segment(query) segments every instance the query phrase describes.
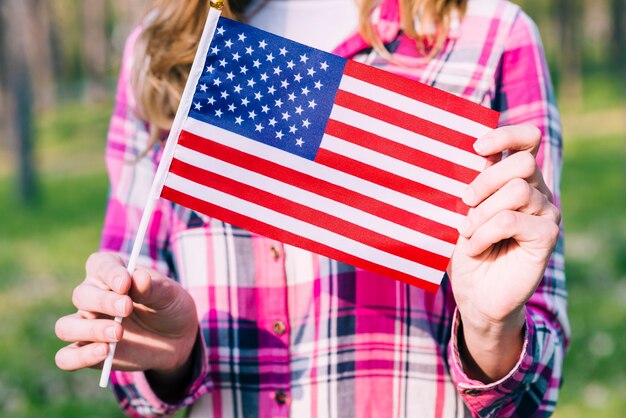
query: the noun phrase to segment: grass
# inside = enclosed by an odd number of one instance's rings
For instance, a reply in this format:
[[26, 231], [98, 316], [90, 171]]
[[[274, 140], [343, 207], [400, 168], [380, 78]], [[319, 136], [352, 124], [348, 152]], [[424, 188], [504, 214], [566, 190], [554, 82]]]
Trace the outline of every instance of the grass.
[[[99, 371], [69, 373], [59, 371], [54, 365], [54, 353], [63, 345], [53, 334], [54, 323], [58, 317], [73, 311], [70, 300], [72, 288], [83, 279], [83, 264], [88, 254], [97, 248], [107, 190], [102, 154], [110, 104], [92, 106], [70, 105], [41, 116], [38, 127], [38, 140], [41, 198], [32, 207], [20, 207], [12, 198], [10, 177], [0, 172], [0, 332], [0, 416], [26, 418], [123, 417], [111, 393], [98, 388]], [[573, 332], [572, 345], [565, 366], [565, 378], [556, 417], [573, 418], [593, 416], [621, 417], [626, 406], [626, 372], [620, 349], [626, 345], [626, 269], [626, 175], [625, 140], [623, 134], [602, 136], [588, 135], [566, 144], [563, 200], [566, 228], [567, 273], [570, 293], [570, 315]]]
[[45, 177], [41, 184], [42, 196], [38, 207], [16, 209], [10, 202], [8, 181], [0, 182], [0, 219], [4, 220], [0, 226], [0, 270], [3, 274], [0, 284], [0, 375], [0, 416], [23, 417], [122, 417], [109, 391], [98, 390], [97, 384], [98, 372], [64, 373], [54, 367], [54, 354], [62, 345], [53, 335], [54, 323], [58, 317], [73, 311], [70, 301], [71, 290], [82, 278], [82, 266], [87, 255], [97, 247], [107, 185], [105, 175], [100, 172], [75, 176]]
[[111, 104], [104, 103], [94, 105], [70, 104], [40, 116], [37, 128], [38, 160], [41, 195], [34, 205], [22, 207], [14, 199], [11, 179], [0, 171], [0, 243], [0, 397], [0, 417], [29, 418], [124, 418], [110, 391], [98, 387], [100, 371], [86, 370], [74, 373], [60, 371], [54, 364], [54, 353], [65, 344], [54, 337], [54, 323], [60, 317], [75, 311], [71, 303], [71, 291], [84, 277], [84, 262], [89, 254], [97, 249], [108, 189], [108, 181], [104, 170], [103, 151]]
[[626, 406], [626, 367], [621, 350], [626, 344], [626, 307], [623, 302], [626, 297], [626, 202], [626, 139], [623, 134], [565, 143], [565, 170], [563, 184], [563, 202], [566, 232], [566, 255], [568, 286], [570, 297], [569, 311], [573, 334], [571, 349], [565, 362], [565, 380], [557, 416], [571, 418], [595, 416], [608, 417], [621, 417]]
[[56, 112], [44, 115], [39, 119], [38, 135], [41, 196], [33, 206], [21, 207], [14, 199], [10, 177], [0, 175], [0, 252], [0, 319], [0, 416], [24, 418], [55, 417], [123, 417], [109, 390], [99, 390], [97, 383], [99, 375], [97, 371], [70, 373], [60, 371], [54, 365], [54, 354], [63, 344], [52, 334], [57, 317], [73, 312], [70, 299], [72, 288], [83, 279], [83, 263], [88, 254], [97, 248], [108, 186], [102, 159], [102, 149], [109, 110], [103, 111], [106, 105], [86, 107], [76, 105], [65, 107]]

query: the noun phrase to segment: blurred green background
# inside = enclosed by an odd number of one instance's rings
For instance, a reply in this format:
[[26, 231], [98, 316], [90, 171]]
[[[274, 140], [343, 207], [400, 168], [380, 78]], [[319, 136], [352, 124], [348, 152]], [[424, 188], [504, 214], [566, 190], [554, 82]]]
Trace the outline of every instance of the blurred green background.
[[[0, 235], [0, 417], [122, 417], [109, 391], [98, 389], [99, 371], [64, 373], [54, 367], [54, 353], [62, 344], [52, 335], [55, 319], [72, 311], [70, 297], [73, 287], [82, 280], [84, 259], [97, 248], [107, 190], [102, 153], [123, 40], [141, 16], [146, 0], [0, 0]], [[565, 377], [556, 417], [622, 417], [626, 408], [626, 364], [622, 347], [626, 346], [626, 142], [625, 0], [529, 0], [520, 2], [540, 26], [563, 114], [565, 138], [563, 186], [563, 207], [566, 232], [566, 257], [573, 339], [564, 370]]]

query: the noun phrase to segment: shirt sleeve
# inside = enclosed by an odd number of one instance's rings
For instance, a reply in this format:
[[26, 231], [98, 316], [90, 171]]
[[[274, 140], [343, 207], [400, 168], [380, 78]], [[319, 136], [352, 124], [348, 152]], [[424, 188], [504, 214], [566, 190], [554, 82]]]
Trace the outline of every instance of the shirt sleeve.
[[[137, 116], [137, 107], [131, 85], [133, 58], [133, 49], [140, 32], [139, 27], [128, 38], [123, 55], [113, 114], [110, 122], [105, 153], [105, 160], [110, 183], [109, 195], [100, 247], [104, 251], [114, 251], [128, 256], [131, 252], [156, 169], [160, 155], [160, 144], [151, 145], [147, 124]], [[159, 200], [152, 215], [141, 250], [138, 264], [155, 269], [164, 274], [171, 277], [174, 273], [170, 266], [170, 255], [168, 247], [168, 233], [169, 229], [168, 218], [171, 208], [165, 201]]]
[[[459, 315], [455, 312], [448, 357], [451, 374], [463, 399], [475, 416], [549, 416], [554, 409], [562, 377], [562, 365], [566, 349], [569, 345], [570, 333], [566, 310], [567, 295], [565, 285], [563, 246], [563, 232], [562, 227], [557, 244], [548, 264], [544, 277], [538, 288], [527, 304], [525, 339], [522, 352], [516, 365], [502, 380], [488, 384], [470, 379], [464, 372], [457, 345]], [[560, 207], [560, 179], [562, 160], [562, 140], [560, 119], [543, 50], [537, 28], [530, 18], [520, 11], [514, 22], [501, 60], [497, 78], [495, 109], [501, 112], [500, 126], [527, 123], [535, 125], [541, 130], [543, 137], [537, 160], [547, 184], [553, 193], [556, 205]]]
[[197, 373], [198, 377], [190, 384], [181, 400], [176, 403], [169, 403], [162, 400], [155, 394], [146, 377], [144, 372], [113, 372], [111, 376], [112, 385], [115, 396], [123, 410], [129, 416], [138, 418], [146, 417], [156, 418], [161, 417], [170, 417], [174, 415], [181, 409], [193, 404], [203, 395], [212, 389], [212, 382], [209, 377], [208, 364], [208, 353], [207, 346], [202, 333], [199, 333], [200, 358], [197, 362], [199, 369]]
[[[132, 249], [140, 221], [157, 168], [161, 150], [160, 144], [152, 146], [147, 126], [137, 115], [137, 107], [131, 86], [133, 50], [141, 28], [137, 28], [130, 36], [125, 46], [117, 90], [114, 109], [109, 128], [105, 157], [110, 183], [110, 190], [100, 248], [104, 251], [112, 251], [128, 257]], [[112, 372], [111, 385], [116, 398], [126, 415], [137, 417], [166, 417], [191, 404], [210, 389], [212, 384], [208, 375], [205, 342], [200, 332], [202, 352], [197, 378], [191, 383], [183, 399], [178, 404], [169, 404], [159, 399], [152, 390], [143, 372]], [[155, 269], [169, 277], [177, 277], [171, 261], [172, 257], [169, 241], [172, 204], [160, 198], [152, 215], [137, 264]]]

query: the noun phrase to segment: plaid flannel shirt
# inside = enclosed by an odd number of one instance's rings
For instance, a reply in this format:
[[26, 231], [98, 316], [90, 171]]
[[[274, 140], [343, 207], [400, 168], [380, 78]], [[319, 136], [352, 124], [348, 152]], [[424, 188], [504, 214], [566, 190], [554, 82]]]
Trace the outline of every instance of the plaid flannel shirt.
[[[142, 372], [113, 372], [112, 387], [124, 411], [131, 416], [168, 416], [189, 405], [191, 417], [442, 417], [481, 416], [547, 416], [554, 410], [561, 380], [562, 362], [570, 336], [567, 319], [562, 233], [540, 286], [528, 303], [524, 347], [516, 365], [503, 379], [486, 385], [465, 375], [457, 347], [457, 312], [448, 279], [435, 294], [283, 244], [161, 200], [153, 214], [139, 263], [159, 270], [178, 281], [194, 296], [201, 324], [202, 368], [179, 404], [169, 404], [156, 397]], [[382, 0], [377, 13], [376, 29], [395, 59], [390, 62], [369, 49], [356, 33], [336, 48], [335, 52], [430, 84], [502, 112], [501, 125], [530, 123], [540, 128], [544, 136], [537, 160], [558, 204], [561, 163], [561, 131], [559, 117], [539, 36], [534, 23], [516, 5], [500, 0], [472, 0], [463, 21], [452, 27], [444, 47], [433, 59], [425, 60], [416, 47], [400, 30], [397, 0]], [[128, 39], [105, 153], [112, 189], [100, 248], [129, 254], [162, 149], [157, 144], [146, 157], [137, 159], [149, 146], [147, 126], [136, 114], [137, 106], [130, 85], [133, 46], [140, 28]]]

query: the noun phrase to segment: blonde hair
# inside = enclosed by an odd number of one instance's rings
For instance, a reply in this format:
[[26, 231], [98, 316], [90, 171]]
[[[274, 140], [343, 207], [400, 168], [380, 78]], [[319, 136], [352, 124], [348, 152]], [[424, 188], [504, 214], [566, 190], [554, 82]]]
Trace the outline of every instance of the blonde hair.
[[[415, 40], [419, 50], [429, 58], [433, 57], [443, 46], [449, 32], [453, 19], [461, 19], [466, 10], [468, 0], [398, 0], [400, 11], [400, 22], [403, 33], [410, 38]], [[390, 54], [386, 50], [373, 25], [371, 15], [381, 0], [362, 0], [359, 6], [359, 32], [366, 42], [383, 55], [390, 58]]]
[[[156, 0], [148, 11], [145, 19], [144, 26], [135, 46], [132, 80], [133, 89], [138, 105], [139, 116], [149, 122], [151, 139], [155, 142], [159, 136], [170, 129], [191, 67], [208, 12], [209, 0], [184, 0], [184, 4], [179, 0]], [[226, 1], [222, 12], [222, 16], [238, 19], [242, 9], [234, 6], [238, 3], [231, 1], [229, 5]]]
[[[159, 0], [155, 0], [148, 13], [143, 30], [139, 37], [134, 51], [133, 88], [138, 105], [139, 116], [149, 122], [151, 139], [156, 142], [162, 133], [169, 130], [175, 115], [205, 21], [209, 6], [209, 0]], [[465, 11], [467, 0], [398, 0], [400, 4], [401, 25], [405, 34], [416, 41], [419, 48], [429, 56], [433, 55], [442, 47], [448, 33], [453, 13], [458, 12], [459, 19]], [[365, 41], [385, 56], [389, 56], [375, 30], [371, 20], [371, 14], [381, 0], [361, 0], [359, 7], [360, 13], [359, 30]], [[225, 2], [222, 16], [239, 19], [251, 0], [230, 0]], [[436, 28], [434, 34], [422, 28]]]

